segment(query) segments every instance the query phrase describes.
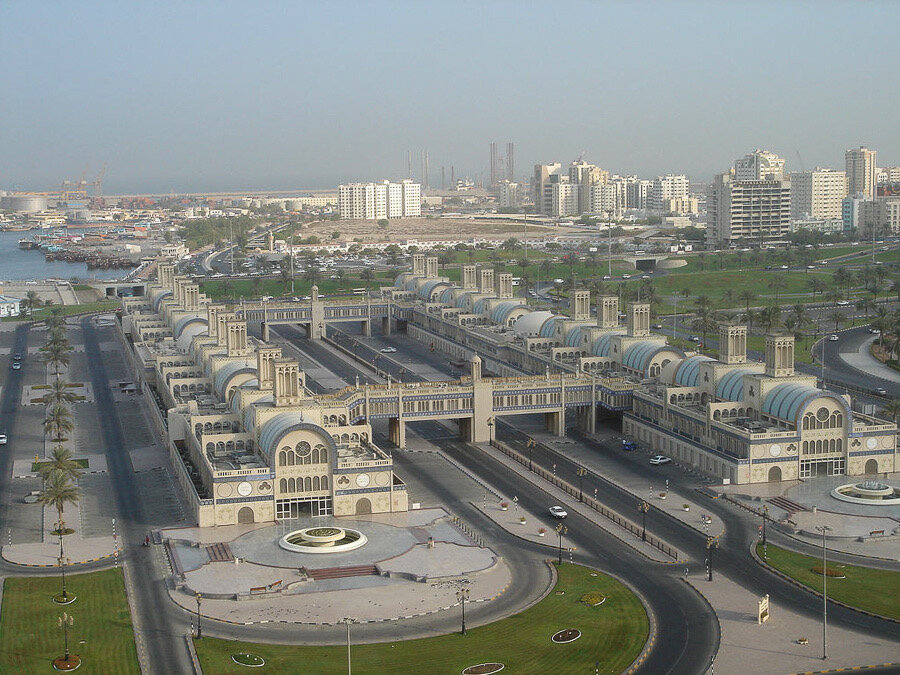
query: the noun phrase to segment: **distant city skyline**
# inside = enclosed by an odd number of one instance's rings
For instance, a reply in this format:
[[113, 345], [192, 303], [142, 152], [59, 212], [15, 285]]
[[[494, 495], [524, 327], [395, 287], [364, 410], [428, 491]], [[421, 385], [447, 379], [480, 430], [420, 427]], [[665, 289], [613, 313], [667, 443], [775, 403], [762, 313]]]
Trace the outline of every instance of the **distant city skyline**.
[[[224, 3], [160, 3], [140, 8], [121, 3], [87, 2], [67, 7], [14, 0], [0, 4], [0, 189], [50, 190], [86, 171], [90, 181], [105, 164], [105, 193], [333, 189], [340, 183], [405, 178], [411, 152], [414, 179], [421, 180], [420, 155], [427, 150], [431, 187], [441, 185], [441, 171], [490, 183], [490, 142], [515, 143], [516, 178], [526, 181], [535, 164], [583, 158], [611, 172], [649, 177], [675, 172], [705, 182], [757, 147], [785, 158], [788, 172], [823, 166], [843, 170], [845, 150], [865, 146], [877, 151], [879, 166], [900, 165], [900, 139], [894, 119], [900, 103], [900, 46], [892, 35], [897, 5], [889, 2], [710, 3], [571, 3], [547, 8], [510, 2], [428, 5], [409, 2], [366, 4]], [[848, 58], [869, 44], [870, 58]]]

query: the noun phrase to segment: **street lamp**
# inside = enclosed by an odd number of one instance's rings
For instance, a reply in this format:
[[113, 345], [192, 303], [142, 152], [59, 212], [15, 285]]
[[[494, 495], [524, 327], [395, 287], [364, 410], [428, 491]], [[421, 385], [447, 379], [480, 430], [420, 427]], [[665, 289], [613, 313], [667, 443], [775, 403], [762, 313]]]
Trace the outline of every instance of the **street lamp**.
[[563, 535], [567, 534], [567, 527], [559, 522], [555, 528], [559, 538], [558, 551], [558, 564], [561, 565], [562, 561], [562, 545], [561, 547]]
[[494, 419], [493, 417], [489, 417], [486, 422], [488, 426], [489, 430], [489, 443], [493, 442], [493, 435]]
[[816, 527], [817, 530], [822, 532], [822, 562], [823, 592], [823, 651], [822, 660], [827, 659], [827, 551], [826, 540], [827, 532], [832, 530], [829, 526], [825, 525]]
[[764, 505], [762, 513], [762, 542], [764, 549], [764, 558], [766, 552], [767, 546], [766, 525], [767, 527], [768, 514], [769, 510], [768, 505]]
[[642, 541], [646, 541], [646, 515], [650, 509], [650, 505], [646, 500], [642, 500], [638, 507], [640, 512], [642, 515]]
[[195, 596], [197, 607], [197, 639], [202, 639], [201, 616], [200, 610], [201, 606], [202, 595], [198, 592]]
[[708, 581], [713, 581], [713, 552], [718, 546], [717, 541], [712, 537], [707, 537], [706, 547], [708, 552], [707, 555], [707, 561]]
[[70, 660], [70, 655], [68, 643], [68, 630], [74, 623], [74, 618], [71, 616], [64, 612], [58, 619], [57, 623], [59, 627], [63, 629], [64, 633], [64, 661], [67, 665]]
[[529, 455], [529, 470], [533, 472], [533, 463], [532, 458], [533, 454], [533, 450], [535, 446], [535, 441], [531, 438], [529, 438], [526, 445]]
[[346, 617], [341, 620], [341, 622], [346, 624], [347, 638], [347, 659], [348, 675], [351, 675], [352, 671], [351, 654], [351, 640], [350, 625], [359, 622], [355, 619], [350, 617]]
[[456, 595], [461, 605], [462, 612], [461, 627], [461, 634], [466, 636], [465, 613], [465, 601], [469, 598], [470, 590], [468, 586], [463, 586], [457, 590]]
[[587, 470], [583, 467], [579, 467], [576, 472], [579, 479], [579, 503], [583, 502], [583, 477], [587, 474]]
[[58, 562], [61, 570], [62, 580], [62, 603], [68, 603], [66, 580], [65, 573], [66, 566], [70, 563], [70, 559], [62, 556], [58, 557]]

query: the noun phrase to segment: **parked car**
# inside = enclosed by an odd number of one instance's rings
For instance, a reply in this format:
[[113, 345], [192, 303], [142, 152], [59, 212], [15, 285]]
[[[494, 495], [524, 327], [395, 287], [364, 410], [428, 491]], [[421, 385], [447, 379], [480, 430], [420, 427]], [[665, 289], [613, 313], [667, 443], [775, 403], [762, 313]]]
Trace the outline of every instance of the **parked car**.
[[636, 449], [636, 443], [633, 441], [623, 439], [622, 444], [623, 442], [623, 451], [632, 451]]
[[846, 300], [842, 300], [835, 303], [839, 306], [848, 306], [851, 304], [850, 301]]
[[624, 279], [630, 279], [631, 277], [631, 275], [629, 274], [623, 274], [622, 277]]
[[40, 491], [35, 490], [28, 493], [24, 498], [24, 503], [38, 503], [40, 495]]
[[875, 394], [881, 396], [886, 396], [888, 392], [883, 388], [878, 387], [874, 391]]
[[21, 368], [21, 362], [17, 361], [16, 361], [12, 363], [12, 370], [20, 370]]
[[878, 329], [871, 327], [868, 329], [868, 333], [877, 335], [881, 333], [880, 332]]
[[671, 458], [661, 455], [655, 455], [650, 458], [649, 461], [651, 465], [660, 465], [669, 463], [672, 461]]
[[657, 323], [658, 324], [653, 324], [651, 327], [656, 330], [660, 330], [664, 327], [662, 325]]
[[397, 349], [393, 347], [384, 347], [379, 350], [383, 353], [396, 353]]
[[828, 340], [831, 341], [838, 341], [839, 339], [838, 335], [834, 334], [833, 334], [829, 336]]
[[21, 353], [16, 353], [15, 355], [14, 353], [13, 360], [16, 361], [21, 361], [22, 359], [23, 358]]
[[4, 433], [0, 433], [0, 445], [6, 445], [8, 442], [8, 438], [6, 434]]
[[693, 342], [698, 343], [700, 342], [700, 338], [697, 336], [691, 336], [690, 335], [689, 340]]
[[552, 517], [559, 519], [563, 519], [567, 517], [567, 512], [560, 506], [553, 506], [549, 508], [549, 512]]

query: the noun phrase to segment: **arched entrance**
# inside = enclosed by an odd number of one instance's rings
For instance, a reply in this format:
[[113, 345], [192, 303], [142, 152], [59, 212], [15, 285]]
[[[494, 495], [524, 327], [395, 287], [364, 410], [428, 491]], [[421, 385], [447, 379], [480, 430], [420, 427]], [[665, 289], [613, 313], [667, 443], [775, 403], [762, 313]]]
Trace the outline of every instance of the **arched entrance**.
[[366, 498], [362, 498], [357, 501], [356, 506], [356, 515], [372, 514], [372, 507], [370, 499]]
[[252, 508], [246, 506], [241, 508], [238, 513], [237, 519], [239, 524], [252, 524], [255, 522], [254, 513]]
[[873, 459], [868, 459], [865, 464], [864, 471], [865, 474], [878, 474], [878, 465], [877, 460]]
[[782, 472], [780, 467], [775, 466], [771, 467], [768, 473], [768, 481], [773, 482], [782, 481]]

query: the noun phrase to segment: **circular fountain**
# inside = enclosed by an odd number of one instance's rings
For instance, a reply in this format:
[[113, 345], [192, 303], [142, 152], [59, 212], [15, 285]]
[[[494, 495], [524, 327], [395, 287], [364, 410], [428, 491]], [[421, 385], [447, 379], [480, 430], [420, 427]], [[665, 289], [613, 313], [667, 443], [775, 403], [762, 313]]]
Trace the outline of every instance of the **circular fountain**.
[[900, 504], [900, 489], [876, 480], [867, 480], [862, 482], [842, 485], [830, 491], [833, 497], [840, 500], [853, 503], [880, 506], [895, 505]]
[[279, 547], [292, 552], [317, 554], [346, 552], [359, 548], [367, 543], [367, 537], [358, 530], [331, 526], [321, 526], [292, 531], [282, 537], [279, 541]]

